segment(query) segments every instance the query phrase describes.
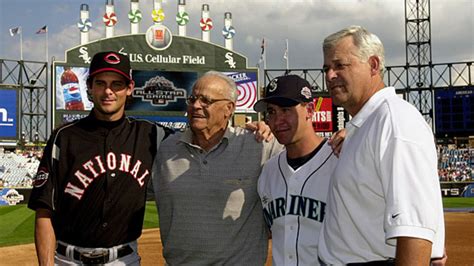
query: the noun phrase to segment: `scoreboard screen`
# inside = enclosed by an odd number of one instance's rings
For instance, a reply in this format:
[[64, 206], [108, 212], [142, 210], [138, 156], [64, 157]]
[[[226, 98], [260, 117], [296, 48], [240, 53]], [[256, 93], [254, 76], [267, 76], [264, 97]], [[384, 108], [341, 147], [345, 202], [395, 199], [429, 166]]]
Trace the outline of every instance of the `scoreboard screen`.
[[439, 89], [435, 91], [435, 128], [437, 137], [456, 136], [463, 136], [474, 135], [474, 87], [470, 86], [464, 86], [460, 87], [454, 87], [443, 89]]

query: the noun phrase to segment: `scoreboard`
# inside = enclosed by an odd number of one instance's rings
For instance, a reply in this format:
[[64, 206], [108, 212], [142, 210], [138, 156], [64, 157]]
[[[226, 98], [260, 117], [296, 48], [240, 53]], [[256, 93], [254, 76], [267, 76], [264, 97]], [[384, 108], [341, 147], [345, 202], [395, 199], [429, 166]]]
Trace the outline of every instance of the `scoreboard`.
[[458, 136], [465, 136], [474, 135], [474, 86], [463, 86], [461, 87], [454, 87], [439, 89], [435, 90], [435, 128], [437, 137]]

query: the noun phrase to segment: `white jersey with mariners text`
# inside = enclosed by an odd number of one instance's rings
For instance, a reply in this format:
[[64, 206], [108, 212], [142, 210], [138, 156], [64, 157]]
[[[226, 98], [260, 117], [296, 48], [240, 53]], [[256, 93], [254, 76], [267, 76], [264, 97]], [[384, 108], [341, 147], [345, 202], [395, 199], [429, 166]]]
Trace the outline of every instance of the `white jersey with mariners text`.
[[288, 164], [286, 150], [271, 158], [265, 165], [259, 179], [258, 190], [264, 210], [265, 220], [272, 233], [272, 243], [273, 265], [318, 265], [318, 241], [319, 233], [326, 211], [326, 200], [330, 177], [338, 159], [333, 154], [330, 146], [325, 142], [320, 145], [320, 150], [307, 162], [295, 170]]

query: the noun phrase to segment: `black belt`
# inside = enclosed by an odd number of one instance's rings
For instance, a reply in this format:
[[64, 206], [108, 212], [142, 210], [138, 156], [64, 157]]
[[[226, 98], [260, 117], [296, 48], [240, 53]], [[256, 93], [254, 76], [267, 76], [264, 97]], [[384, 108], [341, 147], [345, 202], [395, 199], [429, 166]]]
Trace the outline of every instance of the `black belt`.
[[[75, 247], [73, 251], [73, 256], [74, 260], [82, 261], [85, 264], [105, 264], [109, 262], [109, 250], [105, 249], [102, 251], [79, 252]], [[117, 249], [117, 259], [128, 255], [133, 253], [133, 249], [128, 245], [126, 245]], [[66, 253], [67, 246], [60, 243], [58, 243], [57, 247], [56, 252], [64, 256], [67, 256]]]
[[386, 266], [394, 266], [395, 264], [395, 259], [388, 259], [390, 260], [374, 261], [367, 262], [351, 263], [346, 264], [349, 266]]

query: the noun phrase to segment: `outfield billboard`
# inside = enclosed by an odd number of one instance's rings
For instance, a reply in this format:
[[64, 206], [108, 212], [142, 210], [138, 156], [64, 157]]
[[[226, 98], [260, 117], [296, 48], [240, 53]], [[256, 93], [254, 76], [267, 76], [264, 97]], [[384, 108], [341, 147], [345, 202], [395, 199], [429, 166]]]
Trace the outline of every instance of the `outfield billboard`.
[[0, 91], [0, 140], [17, 140], [19, 137], [19, 107], [19, 95], [18, 90], [11, 88], [2, 88]]

